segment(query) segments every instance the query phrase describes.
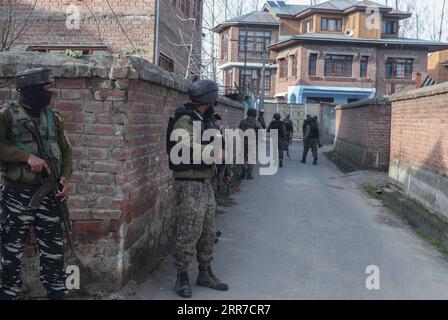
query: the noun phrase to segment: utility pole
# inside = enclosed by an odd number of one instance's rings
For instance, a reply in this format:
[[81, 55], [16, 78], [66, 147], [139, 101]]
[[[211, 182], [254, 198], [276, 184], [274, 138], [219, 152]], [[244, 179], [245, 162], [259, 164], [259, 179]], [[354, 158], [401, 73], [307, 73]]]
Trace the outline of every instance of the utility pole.
[[264, 108], [265, 90], [266, 89], [265, 82], [265, 77], [266, 63], [267, 53], [267, 49], [266, 47], [263, 53], [263, 64], [262, 68], [261, 85], [260, 104], [260, 110]]
[[[248, 27], [249, 26], [245, 25], [245, 31], [244, 50], [244, 56], [243, 81], [243, 101], [245, 101], [246, 97], [247, 86], [246, 81], [247, 62], [247, 45], [248, 31]], [[241, 88], [241, 83], [240, 86]]]
[[225, 5], [224, 12], [225, 10], [224, 15], [224, 21], [227, 21], [228, 3], [228, 0], [225, 0], [225, 4], [223, 5]]

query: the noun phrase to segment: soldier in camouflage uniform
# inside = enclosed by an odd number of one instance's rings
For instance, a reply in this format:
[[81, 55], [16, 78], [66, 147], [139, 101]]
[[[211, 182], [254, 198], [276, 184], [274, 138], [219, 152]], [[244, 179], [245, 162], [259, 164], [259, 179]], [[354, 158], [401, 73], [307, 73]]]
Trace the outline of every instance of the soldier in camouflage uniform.
[[[47, 291], [48, 299], [62, 299], [68, 292], [65, 284], [64, 255], [62, 221], [57, 211], [55, 201], [65, 201], [68, 197], [68, 180], [72, 173], [72, 149], [64, 131], [64, 125], [61, 116], [50, 108], [52, 93], [48, 88], [54, 81], [50, 69], [41, 69], [33, 69], [17, 74], [16, 79], [16, 88], [20, 94], [20, 100], [7, 103], [0, 108], [0, 164], [2, 168], [2, 184], [0, 234], [1, 238], [1, 278], [0, 299], [16, 299], [21, 293], [22, 282], [21, 277], [21, 268], [23, 252], [32, 226], [34, 226], [40, 261], [41, 280]], [[44, 198], [39, 208], [35, 211], [28, 206], [33, 193], [43, 184], [42, 173], [49, 170], [47, 163], [36, 155], [37, 147], [30, 134], [17, 121], [22, 119], [33, 119], [39, 126], [45, 145], [59, 161], [61, 190], [56, 199], [49, 197]]]
[[[192, 294], [188, 273], [188, 269], [194, 256], [195, 250], [199, 264], [199, 274], [197, 280], [197, 285], [223, 291], [228, 290], [228, 286], [220, 281], [212, 272], [211, 265], [213, 258], [213, 249], [216, 232], [215, 228], [216, 206], [214, 191], [212, 182], [216, 174], [216, 164], [209, 165], [203, 162], [199, 164], [187, 164], [169, 165], [174, 172], [175, 184], [178, 200], [176, 227], [176, 239], [175, 264], [178, 271], [175, 290], [181, 297], [190, 298]], [[173, 130], [181, 129], [183, 133], [179, 143], [187, 145], [193, 159], [195, 152], [200, 152], [204, 161], [215, 159], [215, 154], [225, 162], [225, 156], [223, 150], [214, 150], [213, 145], [203, 141], [197, 141], [193, 134], [193, 122], [198, 121], [204, 130], [206, 120], [209, 115], [214, 113], [213, 108], [218, 95], [218, 87], [215, 82], [208, 80], [202, 80], [193, 83], [188, 89], [191, 102], [176, 111], [175, 122]]]
[[[256, 158], [256, 154], [256, 150], [249, 150], [249, 145], [247, 137], [244, 140], [244, 161], [243, 170], [241, 178], [243, 179], [247, 178], [249, 180], [253, 179], [252, 171], [253, 171], [254, 164], [248, 163], [250, 158]], [[257, 133], [259, 129], [262, 129], [262, 125], [256, 120], [257, 112], [255, 109], [248, 109], [247, 114], [247, 118], [241, 121], [239, 127], [244, 133], [249, 130], [253, 130], [257, 138]], [[252, 157], [249, 158], [250, 152], [255, 152], [255, 154], [251, 154]]]

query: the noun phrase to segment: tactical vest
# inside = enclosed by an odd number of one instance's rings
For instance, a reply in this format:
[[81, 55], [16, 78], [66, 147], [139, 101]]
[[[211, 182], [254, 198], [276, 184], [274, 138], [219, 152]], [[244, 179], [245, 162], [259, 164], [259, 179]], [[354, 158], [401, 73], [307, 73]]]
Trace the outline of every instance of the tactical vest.
[[[201, 138], [206, 128], [206, 120], [199, 117], [197, 113], [193, 109], [188, 107], [182, 108], [177, 108], [174, 118], [170, 117], [168, 125], [166, 139], [167, 152], [169, 160], [169, 166], [170, 170], [177, 172], [183, 172], [192, 170], [199, 171], [203, 171], [208, 170], [211, 166], [207, 164], [203, 163], [199, 164], [175, 164], [171, 162], [170, 155], [171, 151], [174, 146], [178, 143], [174, 141], [170, 141], [171, 134], [177, 121], [184, 116], [188, 116], [194, 121], [201, 121]], [[213, 141], [201, 141], [201, 145], [208, 145]], [[193, 156], [193, 150], [194, 149], [190, 148], [190, 159], [192, 162]]]
[[246, 131], [250, 129], [257, 129], [255, 117], [248, 117], [242, 121], [241, 126], [241, 130]]
[[[10, 102], [5, 105], [11, 112], [13, 119], [12, 130], [6, 142], [8, 145], [16, 147], [26, 152], [38, 155], [37, 145], [33, 139], [32, 135], [24, 128], [19, 124], [19, 120], [26, 119], [32, 119], [25, 111], [21, 105], [15, 102]], [[50, 155], [57, 160], [57, 175], [60, 176], [62, 164], [62, 154], [58, 144], [56, 130], [54, 130], [54, 125], [53, 110], [49, 107], [45, 107], [40, 116], [39, 127], [41, 136], [44, 142], [44, 147], [47, 155]], [[3, 173], [6, 178], [16, 182], [23, 182], [29, 184], [42, 184], [43, 180], [42, 175], [34, 173], [27, 169], [26, 163], [3, 163]]]

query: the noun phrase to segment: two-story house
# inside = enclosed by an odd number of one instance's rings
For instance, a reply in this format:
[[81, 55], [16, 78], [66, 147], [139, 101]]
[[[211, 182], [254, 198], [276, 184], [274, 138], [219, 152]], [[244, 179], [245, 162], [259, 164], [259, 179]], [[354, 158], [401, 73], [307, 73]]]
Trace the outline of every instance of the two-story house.
[[[266, 96], [280, 102], [297, 103], [307, 103], [330, 102], [341, 104], [371, 97], [385, 95], [419, 86], [427, 74], [428, 53], [448, 48], [448, 44], [399, 37], [400, 21], [411, 17], [410, 13], [397, 11], [392, 8], [368, 1], [342, 0], [331, 0], [318, 5], [309, 6], [299, 5], [288, 5], [281, 1], [267, 1], [263, 8], [263, 13], [252, 13], [248, 16], [264, 17], [256, 21], [258, 28], [268, 28], [266, 22], [270, 21], [271, 27], [274, 31], [274, 20], [278, 23], [276, 31], [270, 33], [279, 35], [263, 50], [269, 51], [270, 85], [270, 91], [266, 92]], [[224, 40], [223, 31], [227, 30], [224, 23], [215, 30], [221, 34], [221, 44], [228, 51], [238, 51], [238, 61], [228, 56], [226, 60], [220, 59], [220, 66], [227, 76], [226, 70], [232, 65], [232, 81], [238, 80], [239, 74], [249, 73], [248, 69], [241, 66], [241, 57], [244, 57], [244, 37], [239, 37], [239, 45], [234, 45], [232, 41]], [[255, 24], [246, 22], [243, 26], [236, 17], [233, 21], [234, 35], [255, 30]], [[230, 78], [224, 76], [224, 86], [231, 85]]]
[[[267, 12], [252, 12], [239, 17], [235, 18], [218, 25], [213, 31], [219, 33], [220, 40], [219, 53], [219, 67], [222, 69], [224, 77], [224, 86], [227, 93], [232, 93], [239, 90], [240, 93], [246, 83], [246, 91], [253, 93], [257, 96], [261, 96], [264, 88], [264, 96], [269, 97], [273, 91], [274, 84], [273, 79], [275, 74], [276, 64], [270, 63], [267, 48], [270, 44], [278, 41], [280, 23], [274, 16]], [[264, 79], [264, 86], [261, 84]]]

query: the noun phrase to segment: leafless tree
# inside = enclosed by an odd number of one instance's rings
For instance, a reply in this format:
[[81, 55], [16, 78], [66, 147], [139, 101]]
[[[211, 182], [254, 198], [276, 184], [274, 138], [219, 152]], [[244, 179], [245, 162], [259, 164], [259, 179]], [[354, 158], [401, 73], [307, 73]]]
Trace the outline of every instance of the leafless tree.
[[20, 38], [28, 29], [30, 26], [30, 21], [37, 3], [37, 0], [35, 0], [32, 6], [28, 8], [25, 1], [17, 0], [2, 0], [0, 3], [0, 51], [8, 51]]

